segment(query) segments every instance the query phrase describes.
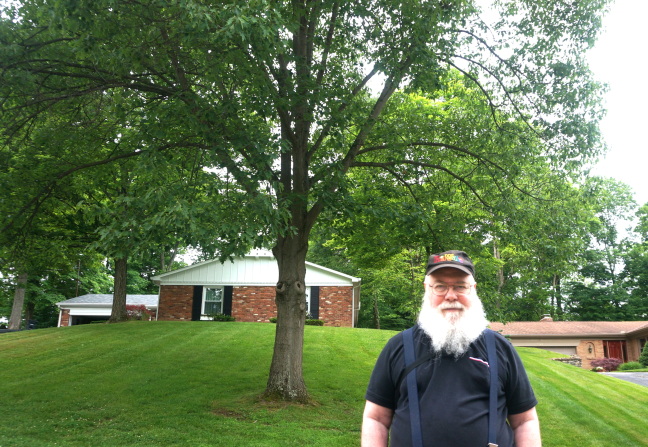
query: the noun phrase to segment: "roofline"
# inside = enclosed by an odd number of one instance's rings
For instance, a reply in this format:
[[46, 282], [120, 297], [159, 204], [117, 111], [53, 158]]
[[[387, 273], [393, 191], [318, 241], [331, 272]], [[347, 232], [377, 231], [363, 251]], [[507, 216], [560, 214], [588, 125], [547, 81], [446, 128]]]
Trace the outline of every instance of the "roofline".
[[[214, 259], [206, 261], [200, 262], [192, 265], [151, 277], [151, 279], [154, 283], [159, 285], [163, 277], [179, 273], [197, 266], [217, 262], [224, 264], [226, 264], [218, 259]], [[306, 261], [306, 265], [318, 269], [349, 279], [350, 279], [353, 284], [360, 284], [361, 279], [314, 263]], [[256, 258], [260, 258], [277, 259], [272, 255], [245, 255], [236, 257], [229, 262], [233, 263], [235, 259]], [[268, 285], [259, 283], [258, 284], [240, 283], [238, 285]]]
[[648, 333], [648, 325], [645, 325], [638, 328], [632, 330], [628, 332], [628, 334], [632, 334], [645, 332]]
[[306, 265], [309, 266], [332, 273], [336, 275], [345, 277], [349, 279], [354, 283], [358, 283], [358, 285], [361, 281], [361, 278], [355, 277], [323, 266], [307, 261], [306, 260]]
[[[111, 308], [113, 303], [71, 303], [59, 302], [55, 304], [61, 308]], [[143, 305], [148, 308], [157, 308], [159, 305], [148, 305], [144, 303], [136, 304], [137, 305]], [[131, 304], [126, 303], [130, 306]]]
[[596, 339], [604, 337], [607, 338], [626, 338], [629, 333], [625, 332], [621, 333], [580, 333], [558, 334], [522, 334], [508, 333], [500, 332], [500, 334], [507, 337], [516, 338], [562, 338], [578, 338], [582, 339], [587, 338], [596, 338]]

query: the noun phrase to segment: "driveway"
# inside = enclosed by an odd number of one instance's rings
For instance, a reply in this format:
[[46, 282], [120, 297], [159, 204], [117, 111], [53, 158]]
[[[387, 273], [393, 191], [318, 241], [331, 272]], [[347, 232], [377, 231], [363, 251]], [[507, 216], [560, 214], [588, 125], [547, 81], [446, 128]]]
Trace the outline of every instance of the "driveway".
[[601, 373], [609, 376], [617, 378], [637, 384], [648, 387], [648, 372], [608, 372], [606, 373]]

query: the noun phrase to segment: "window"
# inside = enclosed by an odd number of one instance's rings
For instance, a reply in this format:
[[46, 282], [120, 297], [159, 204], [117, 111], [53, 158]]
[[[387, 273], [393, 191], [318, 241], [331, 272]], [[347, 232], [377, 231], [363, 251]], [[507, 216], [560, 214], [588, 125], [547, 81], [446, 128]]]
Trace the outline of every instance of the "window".
[[205, 287], [203, 290], [203, 298], [202, 315], [223, 314], [223, 297], [224, 295], [222, 287]]

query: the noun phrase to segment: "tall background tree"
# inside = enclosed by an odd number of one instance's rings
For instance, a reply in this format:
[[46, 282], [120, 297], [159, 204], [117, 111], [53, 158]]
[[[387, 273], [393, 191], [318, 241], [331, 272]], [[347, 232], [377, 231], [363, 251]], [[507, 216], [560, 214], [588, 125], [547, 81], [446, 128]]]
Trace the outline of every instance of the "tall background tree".
[[[530, 157], [545, 157], [554, 169], [570, 172], [599, 153], [598, 132], [598, 85], [592, 81], [582, 56], [595, 39], [606, 1], [588, 1], [566, 4], [550, 1], [498, 1], [501, 21], [488, 28], [473, 1], [301, 1], [236, 0], [215, 3], [201, 1], [25, 0], [0, 25], [0, 98], [2, 102], [3, 145], [29, 134], [43, 114], [53, 109], [74, 109], [86, 101], [109, 102], [110, 117], [99, 109], [97, 119], [116, 119], [146, 136], [146, 147], [114, 144], [109, 157], [92, 144], [79, 155], [104, 161], [189, 150], [202, 152], [216, 171], [225, 175], [253, 206], [214, 224], [228, 235], [241, 234], [245, 237], [222, 239], [216, 245], [222, 258], [266, 242], [272, 248], [279, 267], [276, 295], [278, 318], [274, 352], [265, 396], [300, 401], [309, 399], [302, 373], [303, 328], [305, 315], [305, 263], [311, 231], [323, 211], [338, 206], [344, 197], [352, 168], [373, 169], [397, 179], [404, 174], [455, 186], [463, 196], [478, 194], [479, 186], [488, 181], [500, 186], [515, 179]], [[434, 104], [446, 82], [467, 84], [478, 95], [481, 106], [454, 127], [442, 127], [443, 115], [427, 116], [428, 107], [400, 109], [394, 95], [398, 91], [421, 94], [421, 104]], [[492, 152], [499, 140], [517, 141], [509, 152]], [[65, 132], [74, 132], [76, 121], [68, 121]], [[462, 74], [461, 81], [449, 73], [454, 70]], [[80, 168], [83, 164], [72, 158], [69, 163]], [[432, 127], [436, 132], [424, 133], [423, 127]], [[381, 119], [387, 110], [391, 119]]]

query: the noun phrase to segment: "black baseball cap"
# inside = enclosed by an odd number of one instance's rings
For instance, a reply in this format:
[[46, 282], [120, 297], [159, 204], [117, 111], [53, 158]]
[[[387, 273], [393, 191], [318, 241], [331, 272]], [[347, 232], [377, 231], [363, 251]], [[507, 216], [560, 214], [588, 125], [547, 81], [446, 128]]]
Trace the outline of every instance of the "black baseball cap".
[[430, 255], [426, 269], [426, 276], [439, 269], [449, 267], [458, 269], [475, 277], [475, 272], [474, 265], [468, 255], [464, 251], [450, 250], [441, 253]]

